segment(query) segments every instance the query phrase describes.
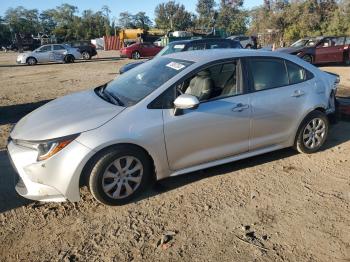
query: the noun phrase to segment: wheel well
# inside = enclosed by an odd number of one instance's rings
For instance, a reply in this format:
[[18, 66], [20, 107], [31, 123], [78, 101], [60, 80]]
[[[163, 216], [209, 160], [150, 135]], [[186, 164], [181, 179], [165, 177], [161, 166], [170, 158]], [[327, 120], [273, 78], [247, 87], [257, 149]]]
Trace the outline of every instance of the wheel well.
[[294, 145], [296, 141], [297, 140], [300, 129], [302, 126], [303, 121], [304, 123], [305, 118], [309, 116], [312, 112], [317, 111], [321, 112], [326, 114], [326, 110], [322, 107], [317, 107], [306, 115], [304, 117], [299, 124], [297, 131], [294, 138]]
[[98, 151], [92, 156], [90, 158], [84, 166], [80, 176], [79, 184], [80, 188], [82, 186], [88, 185], [88, 181], [89, 175], [93, 167], [94, 162], [98, 159], [100, 155], [101, 155], [108, 150], [112, 149], [112, 148], [120, 146], [131, 147], [142, 151], [148, 156], [150, 160], [154, 170], [153, 175], [155, 180], [156, 179], [155, 166], [154, 161], [152, 157], [148, 152], [147, 150], [140, 146], [135, 144], [129, 143], [122, 143], [120, 144], [115, 144], [105, 147]]
[[[314, 111], [319, 111], [325, 113], [326, 113], [326, 110], [322, 107], [318, 107], [313, 110]], [[310, 113], [311, 113], [311, 112], [310, 111]]]
[[37, 59], [35, 57], [31, 56], [29, 56], [26, 60], [27, 63], [30, 58], [36, 59], [34, 60], [37, 61]]

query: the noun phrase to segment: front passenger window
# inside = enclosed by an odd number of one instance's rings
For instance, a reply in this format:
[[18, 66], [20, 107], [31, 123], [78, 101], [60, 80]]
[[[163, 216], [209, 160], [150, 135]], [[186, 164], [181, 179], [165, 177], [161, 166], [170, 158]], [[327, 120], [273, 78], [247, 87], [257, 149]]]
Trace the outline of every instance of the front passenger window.
[[238, 95], [243, 93], [241, 81], [241, 68], [239, 60], [231, 62], [224, 63], [211, 66], [199, 72], [195, 75], [186, 80], [177, 87], [182, 93], [189, 94], [196, 96], [200, 101], [204, 101], [217, 98], [222, 98], [230, 96]]

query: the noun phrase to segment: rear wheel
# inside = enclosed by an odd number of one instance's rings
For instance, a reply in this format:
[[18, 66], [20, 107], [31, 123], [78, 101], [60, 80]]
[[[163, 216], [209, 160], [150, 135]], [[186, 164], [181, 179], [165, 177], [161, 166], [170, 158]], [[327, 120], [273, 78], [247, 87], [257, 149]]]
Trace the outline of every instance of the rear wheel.
[[320, 111], [313, 111], [306, 117], [299, 128], [296, 139], [294, 147], [299, 152], [308, 154], [317, 152], [325, 142], [328, 134], [329, 124], [328, 118], [327, 118], [326, 114]]
[[344, 57], [344, 63], [347, 67], [348, 66], [350, 65], [350, 54], [345, 54]]
[[309, 63], [312, 63], [313, 61], [313, 57], [310, 55], [304, 55], [302, 58], [303, 60]]
[[36, 65], [37, 63], [37, 61], [34, 57], [30, 57], [26, 59], [28, 60], [26, 61], [28, 65]]
[[73, 55], [67, 55], [66, 57], [65, 55], [64, 62], [67, 63], [74, 63], [75, 59]]
[[141, 56], [139, 52], [138, 51], [134, 51], [132, 54], [132, 58], [138, 60], [136, 59], [140, 59]]
[[139, 149], [131, 146], [116, 146], [101, 154], [93, 166], [89, 179], [89, 187], [92, 194], [95, 199], [100, 202], [107, 205], [121, 205], [129, 202], [143, 192], [152, 182], [152, 165], [149, 157], [146, 153]]
[[85, 51], [82, 53], [82, 56], [85, 61], [86, 60], [90, 60], [91, 58], [91, 56], [89, 52]]

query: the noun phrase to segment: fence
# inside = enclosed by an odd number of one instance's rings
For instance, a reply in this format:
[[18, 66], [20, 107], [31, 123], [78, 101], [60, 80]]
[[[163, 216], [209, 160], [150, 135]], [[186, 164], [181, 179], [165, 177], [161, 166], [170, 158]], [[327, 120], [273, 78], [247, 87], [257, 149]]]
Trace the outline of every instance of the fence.
[[104, 49], [105, 51], [112, 50], [119, 50], [123, 47], [123, 43], [120, 39], [119, 36], [105, 36], [103, 37], [104, 41]]

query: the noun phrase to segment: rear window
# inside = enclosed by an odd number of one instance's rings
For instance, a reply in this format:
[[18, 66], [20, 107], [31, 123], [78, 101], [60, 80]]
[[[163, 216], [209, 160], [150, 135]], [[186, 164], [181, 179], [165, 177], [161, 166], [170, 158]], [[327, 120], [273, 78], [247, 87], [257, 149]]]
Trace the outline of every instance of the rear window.
[[223, 42], [219, 42], [207, 43], [207, 49], [211, 49], [226, 48], [230, 48], [230, 44], [227, 42], [221, 41]]

